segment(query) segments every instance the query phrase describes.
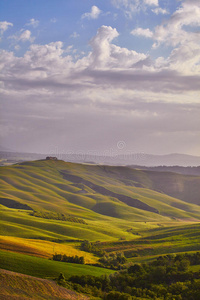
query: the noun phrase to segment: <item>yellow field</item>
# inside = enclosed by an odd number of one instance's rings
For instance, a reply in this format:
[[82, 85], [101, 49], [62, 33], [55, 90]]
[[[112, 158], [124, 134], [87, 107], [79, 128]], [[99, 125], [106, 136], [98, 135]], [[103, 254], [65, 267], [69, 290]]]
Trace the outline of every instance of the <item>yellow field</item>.
[[51, 258], [53, 254], [58, 253], [65, 254], [69, 256], [84, 256], [86, 265], [87, 264], [92, 264], [97, 262], [97, 259], [93, 254], [82, 251], [75, 248], [75, 244], [71, 245], [67, 244], [61, 244], [48, 241], [45, 241], [33, 239], [27, 239], [15, 237], [5, 236], [0, 236], [0, 249], [5, 250], [12, 251], [25, 254], [32, 255], [39, 257], [46, 258]]

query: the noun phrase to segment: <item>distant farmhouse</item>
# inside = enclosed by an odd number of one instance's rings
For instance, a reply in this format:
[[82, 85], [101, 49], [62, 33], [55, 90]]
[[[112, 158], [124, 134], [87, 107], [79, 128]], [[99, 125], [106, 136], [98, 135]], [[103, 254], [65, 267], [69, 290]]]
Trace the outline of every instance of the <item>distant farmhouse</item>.
[[47, 155], [46, 160], [57, 160], [57, 157], [54, 157], [48, 156]]

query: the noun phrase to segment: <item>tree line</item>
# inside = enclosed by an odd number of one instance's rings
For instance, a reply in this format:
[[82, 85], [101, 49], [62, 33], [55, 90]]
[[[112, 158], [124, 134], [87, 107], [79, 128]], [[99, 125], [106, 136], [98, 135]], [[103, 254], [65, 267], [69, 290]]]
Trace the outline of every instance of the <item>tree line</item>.
[[57, 253], [53, 255], [52, 259], [55, 261], [67, 262], [70, 263], [85, 264], [85, 261], [83, 256], [80, 257], [76, 255], [74, 256], [70, 256], [59, 254], [57, 254]]
[[[108, 276], [97, 277], [88, 275], [76, 276], [72, 276], [68, 279], [73, 289], [79, 292], [85, 293], [106, 300], [140, 300], [144, 299], [165, 300], [200, 300], [200, 271], [196, 272], [189, 271], [189, 265], [196, 265], [200, 264], [200, 253], [198, 252], [193, 254], [184, 254], [160, 256], [154, 261], [150, 263], [134, 264], [125, 269]], [[64, 279], [64, 283], [68, 283]]]

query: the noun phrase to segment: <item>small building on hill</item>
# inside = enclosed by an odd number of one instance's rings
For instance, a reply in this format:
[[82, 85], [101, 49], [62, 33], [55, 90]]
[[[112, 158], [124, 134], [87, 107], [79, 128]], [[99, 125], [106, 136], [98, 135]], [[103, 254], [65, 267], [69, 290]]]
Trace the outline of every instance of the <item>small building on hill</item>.
[[48, 156], [47, 155], [46, 160], [58, 160], [57, 157], [54, 157]]

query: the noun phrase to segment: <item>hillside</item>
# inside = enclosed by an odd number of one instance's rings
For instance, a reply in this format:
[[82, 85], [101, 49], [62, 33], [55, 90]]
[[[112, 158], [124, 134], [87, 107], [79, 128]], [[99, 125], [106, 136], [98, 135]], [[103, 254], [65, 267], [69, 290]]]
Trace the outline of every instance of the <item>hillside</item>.
[[160, 172], [171, 172], [180, 174], [185, 175], [189, 175], [200, 176], [200, 166], [195, 167], [191, 167], [173, 166], [164, 166], [150, 167], [134, 165], [132, 166], [128, 166], [131, 167], [134, 169], [146, 170]]
[[0, 298], [6, 300], [6, 299], [13, 300], [21, 299], [26, 300], [33, 299], [44, 300], [42, 299], [55, 300], [64, 300], [66, 299], [71, 300], [75, 300], [77, 299], [82, 300], [86, 300], [90, 298], [79, 294], [73, 291], [71, 291], [59, 286], [55, 282], [45, 279], [41, 279], [34, 277], [4, 270], [0, 269]]
[[[54, 240], [88, 239], [93, 240], [107, 240], [123, 238], [132, 239], [139, 229], [146, 228], [148, 222], [149, 228], [158, 227], [160, 223], [165, 224], [170, 224], [174, 222], [191, 220], [196, 221], [200, 220], [200, 206], [195, 204], [199, 204], [200, 190], [200, 177], [186, 176], [173, 173], [165, 173], [137, 170], [126, 167], [117, 167], [68, 163], [61, 161], [53, 161], [42, 160], [31, 162], [26, 162], [6, 167], [1, 167], [0, 188], [1, 217], [3, 221], [1, 233], [6, 236], [13, 236], [25, 238], [40, 238]], [[41, 212], [42, 218], [30, 214], [31, 210]], [[53, 216], [44, 217], [45, 212], [54, 213]], [[65, 222], [61, 219], [60, 214], [64, 214]]]
[[[200, 177], [167, 172], [160, 172], [134, 169], [130, 167], [120, 167], [84, 164], [67, 163], [60, 160], [39, 160], [1, 167], [0, 178], [0, 216], [1, 220], [0, 235], [0, 254], [1, 268], [37, 277], [50, 279], [57, 278], [62, 271], [66, 279], [74, 275], [93, 275], [98, 277], [113, 274], [113, 270], [107, 269], [107, 265], [99, 265], [99, 256], [96, 252], [81, 248], [81, 243], [86, 240], [96, 247], [106, 255], [114, 255], [119, 252], [123, 252], [128, 262], [140, 262], [154, 258], [159, 255], [184, 252], [198, 251], [200, 240], [200, 204]], [[14, 293], [21, 299], [28, 297], [21, 287], [27, 279], [19, 277], [15, 278], [16, 286], [3, 287], [3, 295], [6, 300]], [[73, 263], [52, 260], [53, 255], [57, 253], [75, 257], [84, 257], [85, 264]], [[37, 296], [36, 282], [29, 277], [28, 282], [33, 295]], [[37, 283], [45, 291], [49, 283]], [[56, 290], [52, 287], [52, 300]], [[9, 282], [13, 281], [8, 278]]]

